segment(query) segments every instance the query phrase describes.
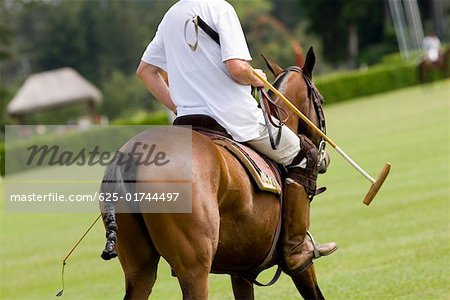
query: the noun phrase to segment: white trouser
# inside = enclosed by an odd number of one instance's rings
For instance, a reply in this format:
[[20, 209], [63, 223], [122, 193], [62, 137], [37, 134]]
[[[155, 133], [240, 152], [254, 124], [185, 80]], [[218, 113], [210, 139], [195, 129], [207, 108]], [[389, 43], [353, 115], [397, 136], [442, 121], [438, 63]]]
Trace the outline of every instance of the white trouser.
[[[280, 142], [276, 150], [272, 149], [268, 132], [268, 130], [265, 124], [259, 124], [259, 137], [252, 140], [246, 142], [256, 150], [263, 154], [267, 156], [278, 163], [286, 166], [290, 164], [293, 160], [300, 150], [300, 142], [298, 137], [299, 136], [286, 126], [283, 126], [281, 135]], [[275, 140], [279, 130], [269, 123], [274, 138]]]

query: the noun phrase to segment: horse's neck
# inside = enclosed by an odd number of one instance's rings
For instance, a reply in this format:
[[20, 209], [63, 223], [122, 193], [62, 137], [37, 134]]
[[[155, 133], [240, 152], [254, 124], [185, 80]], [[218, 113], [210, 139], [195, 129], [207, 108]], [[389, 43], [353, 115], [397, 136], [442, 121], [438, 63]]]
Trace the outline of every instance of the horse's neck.
[[[308, 87], [304, 79], [300, 73], [294, 73], [294, 72], [287, 76], [278, 84], [278, 88], [283, 95], [311, 121], [317, 126], [319, 126], [319, 120], [313, 104], [308, 95]], [[289, 118], [286, 124], [294, 133], [306, 135], [317, 147], [321, 141], [320, 136], [315, 131], [296, 115], [294, 111], [287, 106], [281, 99], [277, 98], [275, 101], [277, 105], [281, 107], [288, 112]]]
[[[285, 77], [283, 81], [278, 84], [278, 88], [281, 93], [297, 108], [304, 114], [310, 112], [307, 112], [308, 108], [307, 88], [305, 83], [303, 79], [300, 74], [292, 73]], [[283, 100], [282, 100], [277, 97], [275, 100], [276, 104], [286, 111], [290, 117], [286, 123], [286, 126], [290, 128], [293, 132], [298, 133], [304, 133], [302, 132], [298, 132], [300, 118], [296, 115], [294, 111], [285, 104]]]

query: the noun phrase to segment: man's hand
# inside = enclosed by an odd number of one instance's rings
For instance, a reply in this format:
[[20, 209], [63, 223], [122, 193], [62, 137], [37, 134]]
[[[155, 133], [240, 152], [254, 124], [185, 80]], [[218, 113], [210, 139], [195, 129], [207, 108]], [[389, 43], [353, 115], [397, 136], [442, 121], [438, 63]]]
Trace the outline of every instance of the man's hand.
[[[253, 69], [247, 61], [236, 59], [230, 59], [225, 62], [228, 70], [235, 81], [241, 84], [246, 85], [251, 85], [257, 87], [263, 87], [266, 85], [253, 73]], [[262, 70], [258, 69], [256, 71], [265, 79], [267, 78], [265, 74]]]
[[[259, 78], [255, 76], [256, 79], [254, 83], [251, 84], [252, 86], [257, 87], [263, 87], [265, 86], [264, 82], [259, 79]], [[262, 77], [266, 80], [267, 80], [267, 77], [265, 73], [260, 69], [255, 69], [256, 72]]]

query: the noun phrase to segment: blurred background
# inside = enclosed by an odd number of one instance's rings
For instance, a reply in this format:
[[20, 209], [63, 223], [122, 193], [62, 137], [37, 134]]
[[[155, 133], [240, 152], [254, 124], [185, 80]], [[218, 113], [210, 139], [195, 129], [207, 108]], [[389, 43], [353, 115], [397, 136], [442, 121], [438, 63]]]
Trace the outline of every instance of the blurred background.
[[[157, 114], [162, 108], [149, 94], [134, 73], [143, 51], [153, 36], [157, 26], [165, 11], [176, 1], [166, 0], [131, 1], [111, 0], [68, 1], [62, 0], [1, 0], [0, 5], [0, 72], [1, 76], [0, 93], [0, 114], [1, 124], [62, 124], [82, 122], [88, 116], [94, 115], [95, 122], [114, 122], [122, 124], [165, 122], [165, 114]], [[366, 70], [374, 66], [386, 65], [409, 62], [411, 68], [422, 55], [421, 41], [425, 33], [434, 32], [444, 42], [449, 41], [449, 11], [450, 5], [448, 0], [331, 0], [257, 0], [238, 1], [231, 1], [236, 9], [244, 28], [254, 61], [254, 67], [265, 68], [260, 57], [261, 52], [283, 67], [302, 63], [302, 53], [313, 45], [317, 56], [316, 75], [341, 73], [346, 70]], [[83, 101], [77, 101], [68, 96], [60, 98], [57, 106], [50, 103], [52, 95], [42, 94], [41, 105], [31, 105], [32, 99], [20, 99], [21, 107], [7, 111], [7, 106], [30, 75], [65, 67], [71, 68], [100, 91], [101, 96], [81, 95], [90, 99]], [[336, 101], [366, 94], [371, 91], [341, 96], [329, 92], [329, 77], [322, 80], [318, 77], [317, 84], [328, 100]], [[402, 86], [415, 84], [414, 78], [402, 79]], [[33, 85], [45, 85], [46, 78], [35, 78]], [[402, 87], [397, 85], [382, 88], [387, 89]], [[28, 93], [36, 95], [36, 88]], [[409, 68], [406, 72], [415, 72]]]

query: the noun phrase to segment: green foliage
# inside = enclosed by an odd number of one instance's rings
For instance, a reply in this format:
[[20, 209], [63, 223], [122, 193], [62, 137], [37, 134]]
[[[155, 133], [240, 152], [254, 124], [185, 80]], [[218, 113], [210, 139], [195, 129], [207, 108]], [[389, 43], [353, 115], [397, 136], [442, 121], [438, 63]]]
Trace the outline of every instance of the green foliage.
[[361, 51], [358, 59], [359, 65], [365, 66], [369, 65], [370, 66], [380, 62], [380, 58], [381, 60], [386, 54], [387, 53], [391, 53], [397, 51], [395, 44], [385, 43], [387, 42], [383, 42], [379, 43], [369, 45], [363, 49]]
[[23, 118], [26, 124], [44, 124], [48, 125], [69, 124], [76, 124], [82, 116], [89, 116], [89, 110], [86, 103], [73, 103], [66, 106], [61, 106], [52, 110], [47, 110], [24, 116]]
[[295, 61], [291, 44], [292, 34], [285, 24], [271, 15], [271, 12], [276, 8], [273, 1], [266, 0], [252, 1], [251, 4], [247, 1], [231, 0], [230, 2], [236, 10], [241, 22], [253, 60], [252, 65], [257, 68], [265, 68], [265, 63], [259, 54], [263, 54], [280, 63], [280, 65], [293, 65]]
[[273, 6], [271, 0], [264, 0], [252, 1], [250, 4], [248, 1], [236, 0], [229, 0], [228, 2], [233, 6], [237, 13], [244, 28], [245, 28], [254, 22], [257, 17], [264, 15], [268, 15], [271, 11]]
[[6, 116], [7, 99], [9, 99], [13, 96], [10, 91], [0, 80], [0, 133], [4, 131], [4, 125], [7, 123]]
[[396, 64], [383, 64], [363, 70], [339, 73], [321, 76], [315, 79], [315, 84], [321, 93], [325, 98], [327, 103], [333, 103], [355, 98], [388, 91], [417, 84], [416, 69], [416, 64], [412, 63], [398, 63]]
[[120, 70], [127, 75], [133, 73], [146, 46], [151, 39], [164, 12], [174, 1], [157, 0], [153, 1], [146, 1], [104, 0], [102, 1], [46, 1], [14, 2], [11, 9], [18, 10], [16, 29], [22, 39], [16, 41], [20, 54], [25, 55], [31, 64], [34, 72], [66, 66], [72, 67], [88, 79], [99, 85], [104, 79], [108, 78], [113, 70]]
[[[115, 121], [109, 127], [96, 127], [88, 131], [70, 131], [62, 133], [54, 133], [41, 136], [35, 136], [30, 139], [15, 141], [8, 141], [6, 151], [12, 155], [8, 155], [8, 170], [9, 174], [23, 170], [25, 161], [29, 155], [29, 151], [25, 149], [31, 145], [53, 145], [56, 143], [62, 149], [80, 149], [80, 145], [101, 145], [102, 149], [105, 149], [113, 151], [117, 149], [126, 141], [136, 134], [140, 127], [128, 126], [130, 127], [118, 126], [121, 125], [143, 125], [142, 130], [148, 125], [169, 125], [168, 114], [164, 111], [160, 111], [152, 114], [142, 112], [130, 118], [119, 119]], [[5, 171], [4, 159], [5, 157], [5, 145], [0, 142], [0, 175], [4, 177]]]
[[127, 75], [115, 69], [103, 83], [101, 87], [103, 94], [103, 100], [99, 108], [99, 111], [102, 115], [106, 115], [111, 120], [118, 118], [130, 116], [140, 111], [144, 110], [148, 111], [156, 105], [156, 101], [146, 89], [144, 85], [137, 76], [133, 72], [131, 75]]
[[[50, 133], [45, 135], [29, 137], [25, 139], [10, 141], [0, 149], [0, 153], [2, 151], [8, 153], [8, 175], [17, 172], [30, 169], [37, 166], [26, 166], [25, 163], [29, 158], [30, 152], [27, 148], [35, 145], [39, 147], [44, 146], [51, 147], [56, 144], [61, 149], [69, 150], [73, 149], [80, 151], [83, 146], [93, 150], [95, 146], [99, 146], [104, 151], [116, 151], [124, 143], [138, 133], [141, 129], [133, 126], [102, 126], [100, 127], [95, 127], [89, 130], [79, 131], [70, 131]], [[45, 166], [48, 162], [48, 158], [52, 155], [48, 155], [41, 165]], [[6, 171], [3, 169], [2, 174]]]
[[4, 176], [5, 174], [5, 148], [4, 143], [0, 142], [0, 176]]
[[[345, 63], [349, 57], [348, 49], [349, 37], [349, 28], [356, 25], [360, 52], [364, 52], [366, 48], [374, 44], [385, 43], [384, 34], [384, 5], [383, 1], [362, 0], [337, 0], [333, 1], [325, 0], [299, 0], [304, 11], [304, 17], [309, 21], [309, 31], [318, 35], [321, 39], [325, 50], [324, 54], [327, 60], [337, 65]], [[395, 41], [389, 40], [388, 45], [395, 45]], [[390, 49], [390, 46], [378, 46], [380, 47]], [[364, 62], [369, 64], [373, 60], [368, 60]]]
[[296, 0], [271, 0], [272, 4], [272, 10], [271, 14], [276, 18], [282, 22], [289, 28], [295, 28], [300, 22], [304, 21], [304, 11], [300, 1]]
[[[43, 136], [36, 136], [31, 140], [28, 139], [23, 142], [13, 142], [9, 141], [7, 150], [10, 154], [8, 164], [8, 172], [11, 173], [23, 170], [23, 163], [28, 157], [29, 153], [24, 145], [53, 145], [57, 140], [57, 145], [62, 148], [71, 149], [79, 149], [79, 145], [83, 145], [85, 143], [90, 144], [101, 145], [103, 149], [109, 149], [113, 150], [119, 148], [124, 141], [130, 138], [136, 133], [134, 127], [127, 128], [119, 125], [139, 125], [143, 126], [158, 125], [169, 125], [168, 115], [166, 111], [160, 111], [153, 113], [147, 113], [141, 112], [128, 118], [123, 118], [115, 120], [109, 127], [100, 127], [89, 131], [60, 133]], [[0, 175], [5, 176], [5, 167], [4, 163], [5, 155], [5, 145], [0, 142]]]
[[280, 65], [286, 66], [295, 65], [295, 58], [291, 43], [292, 39], [290, 32], [284, 25], [276, 19], [270, 16], [261, 16], [248, 28], [246, 37], [252, 54], [253, 60], [252, 65], [262, 69], [266, 69], [266, 65], [261, 56], [262, 53], [267, 57], [274, 60]]
[[125, 118], [117, 119], [111, 123], [113, 124], [111, 125], [169, 125], [169, 120], [168, 113], [165, 111], [157, 111], [159, 112], [147, 113], [141, 112], [129, 118]]
[[[13, 55], [11, 48], [11, 42], [13, 35], [11, 24], [8, 23], [8, 18], [6, 18], [6, 12], [5, 3], [1, 2], [0, 5], [0, 66], [2, 66], [4, 61], [10, 59]], [[5, 76], [0, 67], [0, 136], [4, 131], [4, 126], [6, 123], [6, 113], [7, 99], [12, 96], [9, 89], [4, 82]]]

